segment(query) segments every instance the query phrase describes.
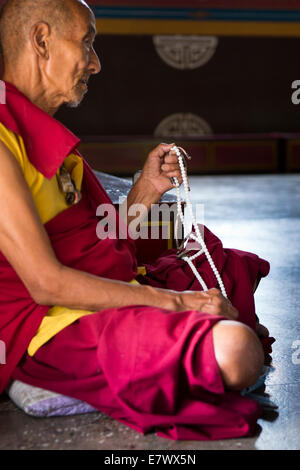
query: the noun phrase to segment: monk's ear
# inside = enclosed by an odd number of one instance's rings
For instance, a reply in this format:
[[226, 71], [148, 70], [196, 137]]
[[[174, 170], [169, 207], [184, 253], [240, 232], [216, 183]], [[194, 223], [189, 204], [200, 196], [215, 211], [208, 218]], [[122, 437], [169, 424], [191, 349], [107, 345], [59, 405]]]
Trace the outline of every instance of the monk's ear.
[[47, 23], [43, 22], [37, 22], [31, 29], [30, 34], [30, 38], [32, 47], [36, 54], [43, 58], [47, 60], [49, 57], [49, 45], [50, 31], [50, 27]]

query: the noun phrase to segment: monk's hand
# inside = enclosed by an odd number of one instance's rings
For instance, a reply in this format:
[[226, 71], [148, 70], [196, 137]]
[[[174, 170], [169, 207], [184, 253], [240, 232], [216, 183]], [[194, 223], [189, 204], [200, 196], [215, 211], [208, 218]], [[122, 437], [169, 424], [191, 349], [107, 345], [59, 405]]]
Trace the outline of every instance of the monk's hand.
[[182, 182], [182, 178], [177, 156], [175, 152], [170, 149], [175, 145], [173, 144], [166, 144], [162, 143], [149, 153], [149, 154], [139, 179], [139, 184], [143, 183], [145, 188], [149, 191], [151, 187], [156, 192], [159, 197], [174, 187], [171, 178], [176, 177], [181, 185]]
[[228, 299], [227, 300], [217, 288], [213, 288], [204, 292], [200, 291], [188, 291], [182, 292], [180, 296], [181, 300], [181, 308], [187, 310], [196, 310], [212, 315], [224, 316], [225, 317], [232, 320], [236, 320], [238, 317], [238, 312]]

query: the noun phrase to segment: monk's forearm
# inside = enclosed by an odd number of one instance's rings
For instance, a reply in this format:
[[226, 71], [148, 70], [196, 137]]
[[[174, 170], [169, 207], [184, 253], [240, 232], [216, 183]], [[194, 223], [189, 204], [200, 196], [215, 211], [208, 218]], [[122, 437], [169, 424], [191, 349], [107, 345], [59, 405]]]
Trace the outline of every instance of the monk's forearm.
[[61, 266], [59, 272], [55, 277], [55, 281], [48, 280], [46, 288], [38, 303], [49, 305], [58, 305], [70, 308], [97, 311], [108, 308], [116, 308], [131, 305], [145, 305], [164, 308], [176, 311], [177, 307], [178, 296], [176, 292], [162, 289], [157, 289], [150, 286], [139, 285], [118, 281], [101, 278], [84, 272]]
[[[123, 219], [129, 225], [131, 221], [137, 217], [137, 216], [141, 219], [143, 219], [151, 208], [151, 205], [157, 203], [160, 199], [162, 195], [152, 186], [149, 183], [146, 188], [142, 179], [139, 179], [132, 188], [123, 204], [120, 207], [119, 211], [120, 215]], [[139, 212], [138, 204], [143, 206], [142, 213], [137, 214], [136, 212]]]
[[194, 310], [213, 315], [220, 315], [232, 319], [238, 319], [238, 312], [231, 304], [217, 289], [211, 289], [205, 292], [199, 291], [178, 292], [165, 289], [154, 288], [150, 286], [132, 284], [124, 282], [105, 279], [60, 265], [58, 270], [54, 269], [47, 275], [47, 284], [44, 279], [41, 285], [49, 287], [39, 288], [39, 292], [33, 298], [42, 305], [58, 305], [72, 309], [88, 310], [95, 312], [110, 308], [118, 308], [133, 305], [142, 305], [155, 307], [175, 312]]

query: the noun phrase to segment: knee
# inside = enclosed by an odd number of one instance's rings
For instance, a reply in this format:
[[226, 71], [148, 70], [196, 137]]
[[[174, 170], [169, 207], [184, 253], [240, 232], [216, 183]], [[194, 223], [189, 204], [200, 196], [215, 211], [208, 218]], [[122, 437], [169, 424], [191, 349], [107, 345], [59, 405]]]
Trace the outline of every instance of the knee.
[[225, 387], [232, 390], [240, 390], [254, 384], [261, 373], [264, 361], [264, 355], [261, 344], [255, 332], [245, 325], [236, 321], [222, 320], [217, 323], [213, 328], [213, 336], [215, 355]]

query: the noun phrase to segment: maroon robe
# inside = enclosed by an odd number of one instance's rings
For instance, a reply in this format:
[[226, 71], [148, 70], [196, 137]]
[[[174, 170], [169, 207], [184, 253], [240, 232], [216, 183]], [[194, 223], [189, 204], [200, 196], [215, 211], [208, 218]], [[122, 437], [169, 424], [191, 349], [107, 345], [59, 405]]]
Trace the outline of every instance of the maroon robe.
[[[185, 439], [212, 439], [247, 435], [252, 432], [260, 412], [259, 405], [235, 392], [225, 392], [222, 383], [214, 355], [211, 331], [214, 324], [222, 318], [195, 312], [174, 313], [152, 307], [130, 306], [119, 309], [109, 309], [83, 318], [66, 328], [38, 350], [33, 359], [26, 355], [26, 350], [49, 307], [37, 305], [5, 257], [0, 253], [0, 339], [7, 344], [7, 363], [0, 366], [0, 392], [4, 389], [12, 375], [29, 383], [82, 399], [115, 418], [142, 432], [154, 430], [167, 437]], [[85, 160], [84, 160], [83, 197], [79, 204], [71, 207], [48, 222], [45, 227], [57, 258], [64, 265], [100, 276], [126, 281], [135, 277], [137, 270], [134, 242], [129, 238], [120, 240], [108, 238], [99, 241], [96, 234], [97, 219], [96, 208], [100, 203], [112, 203]], [[68, 154], [75, 151], [80, 141], [57, 121], [35, 106], [11, 84], [7, 83], [7, 105], [0, 105], [0, 122], [22, 137], [31, 163], [48, 178], [52, 177]], [[268, 274], [269, 264], [255, 255], [237, 250], [224, 250], [221, 241], [205, 228], [205, 240], [215, 263], [221, 274], [230, 299], [239, 311], [239, 320], [255, 328], [255, 312], [253, 296], [254, 281]], [[141, 280], [152, 285], [179, 290], [199, 289], [190, 268], [171, 251], [162, 256], [152, 265], [147, 265], [147, 276]], [[205, 257], [200, 256], [196, 265], [209, 288], [217, 286]], [[73, 350], [82, 341], [93, 342], [92, 353], [82, 359], [80, 348]], [[81, 359], [90, 365], [93, 379], [84, 377], [85, 370], [77, 367]], [[65, 367], [76, 370], [70, 379]], [[72, 350], [73, 362], [67, 355]]]
[[[108, 238], [102, 241], [98, 239], [95, 247], [97, 217], [93, 219], [89, 225], [86, 221], [86, 213], [82, 213], [85, 200], [77, 206], [73, 206], [64, 211], [57, 219], [58, 223], [55, 230], [51, 231], [51, 220], [45, 227], [48, 232], [54, 251], [62, 263], [93, 274], [120, 280], [129, 281], [135, 277], [137, 270], [137, 264], [135, 256], [135, 243], [129, 238], [122, 240], [113, 240]], [[60, 123], [37, 107], [10, 83], [6, 82], [6, 105], [0, 104], [0, 121], [4, 126], [23, 138], [29, 160], [46, 178], [53, 178], [63, 161], [70, 153], [75, 152], [80, 140], [76, 137]], [[3, 254], [0, 251], [0, 340], [4, 341], [6, 348], [6, 364], [0, 364], [0, 393], [4, 390], [13, 370], [25, 352], [50, 306], [37, 305], [31, 297], [27, 289]], [[85, 160], [84, 160], [84, 170], [83, 191], [95, 215], [98, 204], [112, 202]], [[72, 233], [68, 233], [66, 226], [69, 219], [73, 221]], [[118, 215], [116, 211], [117, 229], [118, 231]], [[80, 216], [82, 225], [78, 223]]]

